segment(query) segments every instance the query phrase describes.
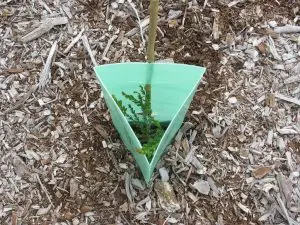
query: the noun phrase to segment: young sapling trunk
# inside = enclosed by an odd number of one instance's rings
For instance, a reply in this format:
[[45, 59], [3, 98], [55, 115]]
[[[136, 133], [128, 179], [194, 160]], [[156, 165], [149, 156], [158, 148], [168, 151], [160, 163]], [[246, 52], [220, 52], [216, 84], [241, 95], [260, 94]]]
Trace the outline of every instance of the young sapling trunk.
[[[142, 145], [142, 149], [137, 149], [138, 152], [145, 154], [150, 162], [156, 149], [163, 135], [166, 128], [166, 124], [162, 125], [158, 120], [156, 120], [152, 114], [151, 99], [152, 89], [151, 85], [152, 75], [152, 68], [150, 64], [149, 71], [147, 81], [144, 86], [140, 85], [140, 92], [135, 91], [136, 96], [132, 95], [122, 92], [122, 95], [137, 107], [140, 109], [140, 112], [136, 112], [134, 108], [131, 104], [128, 104], [128, 107], [124, 106], [121, 100], [119, 100], [113, 95], [114, 100], [115, 100], [125, 117], [127, 117], [132, 128], [135, 132]], [[159, 0], [150, 0], [150, 19], [148, 39], [147, 52], [147, 60], [149, 64], [154, 63], [155, 59], [155, 42], [157, 29]]]
[[[150, 16], [149, 31], [148, 38], [147, 53], [147, 57], [148, 63], [154, 63], [155, 59], [155, 44], [157, 29], [158, 18], [158, 14], [159, 0], [150, 0]], [[148, 80], [150, 83], [145, 84], [146, 98], [150, 103], [150, 109], [151, 107], [151, 90], [152, 92], [151, 83], [151, 77]], [[152, 76], [152, 72], [149, 75]]]

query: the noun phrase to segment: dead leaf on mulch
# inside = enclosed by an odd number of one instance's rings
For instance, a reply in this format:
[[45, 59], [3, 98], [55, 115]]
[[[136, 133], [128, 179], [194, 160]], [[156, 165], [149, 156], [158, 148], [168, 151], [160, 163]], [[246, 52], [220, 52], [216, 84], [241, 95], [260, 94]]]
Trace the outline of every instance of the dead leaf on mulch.
[[15, 73], [19, 73], [24, 72], [24, 69], [22, 68], [11, 68], [7, 70], [7, 72], [12, 74]]
[[69, 212], [68, 211], [65, 215], [65, 219], [70, 220], [72, 220], [75, 216], [73, 213]]
[[271, 167], [260, 167], [256, 169], [253, 171], [253, 176], [258, 179], [260, 179], [264, 177], [271, 171]]
[[13, 211], [11, 217], [11, 225], [17, 225], [17, 218], [18, 220], [17, 213], [14, 211]]
[[89, 206], [84, 206], [80, 208], [80, 212], [83, 213], [89, 212], [93, 210], [93, 207]]
[[266, 43], [262, 42], [261, 43], [257, 45], [258, 50], [259, 50], [262, 55], [266, 55], [268, 47], [267, 47]]
[[95, 126], [94, 124], [94, 127], [99, 134], [105, 139], [108, 139], [109, 136], [105, 129], [100, 124], [96, 124]]

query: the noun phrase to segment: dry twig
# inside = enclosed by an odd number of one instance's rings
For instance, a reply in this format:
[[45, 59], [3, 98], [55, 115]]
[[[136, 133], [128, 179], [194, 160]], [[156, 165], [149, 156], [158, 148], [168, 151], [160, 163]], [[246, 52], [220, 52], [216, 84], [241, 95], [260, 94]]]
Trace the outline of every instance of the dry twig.
[[37, 28], [23, 37], [22, 36], [21, 41], [25, 43], [33, 40], [39, 37], [52, 29], [54, 26], [61, 25], [68, 23], [68, 21], [67, 17], [57, 17], [55, 18], [48, 18], [41, 22], [41, 25]]
[[55, 41], [51, 48], [45, 64], [44, 67], [43, 71], [41, 73], [39, 80], [39, 88], [42, 89], [46, 86], [49, 81], [51, 77], [51, 70], [52, 60], [54, 56], [55, 52], [57, 49], [57, 41]]

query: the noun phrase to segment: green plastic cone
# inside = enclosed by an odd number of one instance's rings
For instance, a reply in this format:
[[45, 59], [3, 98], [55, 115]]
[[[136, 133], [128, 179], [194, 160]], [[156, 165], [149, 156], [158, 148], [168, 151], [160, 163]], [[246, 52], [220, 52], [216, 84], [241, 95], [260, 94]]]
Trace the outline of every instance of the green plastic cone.
[[[151, 181], [152, 174], [158, 162], [172, 140], [181, 126], [198, 85], [206, 69], [202, 67], [190, 65], [170, 63], [151, 63], [135, 62], [133, 63], [120, 63], [97, 66], [94, 68], [96, 75], [99, 80], [104, 96], [104, 98], [111, 115], [112, 121], [127, 149], [132, 153], [142, 173], [147, 184]], [[136, 136], [134, 132], [111, 95], [115, 95], [117, 99], [121, 99], [125, 104], [128, 101], [122, 96], [121, 92], [132, 93], [138, 90], [139, 85], [144, 85], [151, 80], [152, 91], [151, 102], [152, 110], [156, 119], [162, 122], [170, 122], [170, 123], [161, 140], [155, 152], [151, 162], [149, 162], [145, 155], [137, 152], [137, 150], [142, 148], [141, 144]]]

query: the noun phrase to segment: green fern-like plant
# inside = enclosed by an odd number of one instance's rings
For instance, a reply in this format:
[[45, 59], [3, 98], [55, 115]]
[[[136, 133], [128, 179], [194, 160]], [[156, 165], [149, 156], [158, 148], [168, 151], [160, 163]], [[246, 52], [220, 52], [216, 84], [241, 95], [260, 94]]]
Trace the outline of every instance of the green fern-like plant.
[[[158, 120], [156, 120], [152, 114], [150, 94], [148, 93], [148, 89], [140, 85], [139, 87], [139, 91], [134, 91], [133, 94], [128, 94], [122, 91], [122, 95], [132, 103], [125, 107], [122, 101], [117, 99], [115, 95], [112, 96], [125, 117], [127, 117], [131, 126], [135, 132], [142, 145], [142, 149], [137, 149], [138, 152], [145, 155], [149, 161], [151, 161], [154, 153], [164, 133], [164, 130]], [[136, 111], [132, 105], [133, 103], [138, 109], [139, 107], [140, 112], [136, 112]]]

